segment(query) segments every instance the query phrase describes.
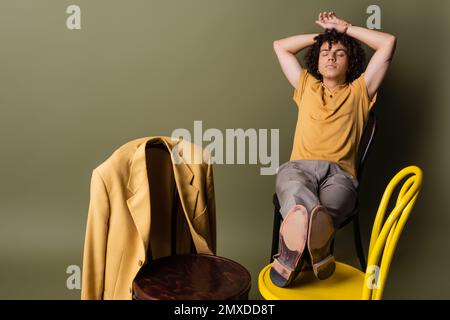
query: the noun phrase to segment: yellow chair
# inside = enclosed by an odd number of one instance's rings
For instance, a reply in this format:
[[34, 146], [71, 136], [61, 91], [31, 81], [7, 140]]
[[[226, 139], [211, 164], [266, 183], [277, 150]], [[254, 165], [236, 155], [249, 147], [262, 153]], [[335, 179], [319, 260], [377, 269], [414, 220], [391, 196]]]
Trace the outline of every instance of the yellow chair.
[[[368, 261], [368, 266], [365, 273], [347, 264], [336, 262], [336, 269], [332, 276], [325, 280], [318, 280], [311, 271], [302, 272], [288, 288], [281, 288], [273, 284], [269, 277], [271, 263], [262, 269], [258, 278], [258, 285], [261, 295], [267, 300], [307, 300], [326, 299], [355, 300], [359, 299], [372, 300], [381, 300], [393, 255], [400, 235], [418, 196], [422, 185], [423, 174], [421, 169], [416, 166], [410, 166], [403, 169], [394, 176], [388, 185], [381, 200], [373, 225], [369, 248]], [[385, 213], [392, 194], [397, 185], [408, 176], [408, 178], [403, 184], [398, 195], [395, 207], [385, 221]]]

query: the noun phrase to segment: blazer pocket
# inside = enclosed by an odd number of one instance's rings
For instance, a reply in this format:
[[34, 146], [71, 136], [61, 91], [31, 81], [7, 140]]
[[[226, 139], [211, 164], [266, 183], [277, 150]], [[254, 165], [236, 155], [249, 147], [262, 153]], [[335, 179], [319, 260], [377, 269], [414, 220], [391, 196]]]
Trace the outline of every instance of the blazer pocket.
[[193, 218], [194, 220], [202, 215], [206, 213], [207, 209], [206, 203], [204, 204], [202, 204], [198, 203], [195, 211], [194, 212]]
[[208, 225], [209, 221], [207, 211], [207, 207], [205, 207], [193, 220], [192, 222], [194, 227], [196, 231], [202, 235], [205, 235], [208, 229]]

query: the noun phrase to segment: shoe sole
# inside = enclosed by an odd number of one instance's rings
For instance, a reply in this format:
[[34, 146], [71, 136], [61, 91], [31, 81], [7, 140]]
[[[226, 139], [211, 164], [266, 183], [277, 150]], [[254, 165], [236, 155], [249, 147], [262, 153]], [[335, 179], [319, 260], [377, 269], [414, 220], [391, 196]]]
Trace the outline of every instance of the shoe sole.
[[308, 221], [308, 216], [306, 208], [301, 205], [296, 205], [288, 214], [284, 220], [280, 228], [280, 249], [278, 254], [274, 256], [274, 260], [270, 272], [270, 278], [274, 284], [280, 287], [284, 287], [289, 286], [296, 277], [302, 268], [304, 261], [304, 254], [307, 241]]
[[333, 222], [331, 217], [327, 212], [325, 208], [319, 206], [312, 210], [311, 219], [309, 225], [308, 249], [311, 257], [312, 268], [315, 275], [318, 279], [323, 280], [328, 278], [335, 272], [335, 259], [330, 253], [331, 245], [335, 232]]

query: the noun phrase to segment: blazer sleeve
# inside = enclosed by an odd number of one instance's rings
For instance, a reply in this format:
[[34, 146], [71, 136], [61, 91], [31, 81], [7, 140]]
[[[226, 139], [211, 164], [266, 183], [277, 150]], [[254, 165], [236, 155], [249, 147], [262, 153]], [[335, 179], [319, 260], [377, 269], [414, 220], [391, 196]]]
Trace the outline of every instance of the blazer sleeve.
[[207, 203], [209, 218], [209, 225], [211, 241], [211, 246], [210, 248], [215, 255], [216, 253], [217, 246], [216, 241], [217, 237], [216, 232], [216, 212], [215, 195], [213, 175], [213, 171], [211, 161], [209, 161], [207, 168], [206, 182], [207, 198]]
[[93, 299], [98, 300], [103, 299], [106, 247], [110, 210], [108, 194], [105, 184], [99, 173], [94, 169], [92, 174], [90, 188], [90, 197], [84, 246], [81, 297], [82, 300]]

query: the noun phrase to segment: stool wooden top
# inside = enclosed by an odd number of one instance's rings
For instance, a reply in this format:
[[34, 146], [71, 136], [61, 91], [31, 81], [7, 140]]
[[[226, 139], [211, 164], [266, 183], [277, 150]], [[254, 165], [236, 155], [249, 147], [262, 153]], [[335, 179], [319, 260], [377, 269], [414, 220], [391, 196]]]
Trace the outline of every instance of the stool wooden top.
[[145, 265], [140, 271], [133, 283], [134, 298], [140, 300], [218, 300], [239, 299], [247, 295], [251, 286], [251, 277], [248, 271], [241, 265], [231, 260], [225, 258], [212, 255], [202, 254], [184, 254], [165, 257], [155, 260]]

